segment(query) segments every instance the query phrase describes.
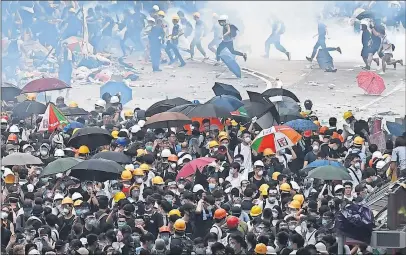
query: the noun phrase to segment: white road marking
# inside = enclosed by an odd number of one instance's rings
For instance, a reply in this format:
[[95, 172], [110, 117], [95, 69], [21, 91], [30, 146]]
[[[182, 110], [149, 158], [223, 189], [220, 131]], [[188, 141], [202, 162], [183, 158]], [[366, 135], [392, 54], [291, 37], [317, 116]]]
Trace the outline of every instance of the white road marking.
[[393, 89], [389, 92], [384, 95], [381, 96], [371, 101], [367, 104], [358, 108], [358, 111], [365, 109], [370, 106], [387, 97], [398, 91], [404, 87], [405, 86], [403, 82], [402, 82]]

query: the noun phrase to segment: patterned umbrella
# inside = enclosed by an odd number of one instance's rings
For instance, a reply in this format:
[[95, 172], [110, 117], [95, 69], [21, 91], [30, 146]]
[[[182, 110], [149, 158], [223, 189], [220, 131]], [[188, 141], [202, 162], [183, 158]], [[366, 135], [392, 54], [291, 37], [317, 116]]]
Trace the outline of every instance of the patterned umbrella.
[[294, 130], [290, 127], [283, 125], [278, 126], [274, 126], [270, 128], [261, 131], [254, 140], [252, 144], [252, 148], [258, 152], [263, 152], [267, 148], [271, 148], [274, 152], [278, 151], [282, 149], [288, 148], [296, 144], [301, 139], [301, 135]]
[[374, 95], [380, 95], [386, 88], [383, 80], [380, 76], [373, 72], [367, 71], [363, 71], [358, 74], [357, 79], [358, 86], [364, 90], [367, 94]]

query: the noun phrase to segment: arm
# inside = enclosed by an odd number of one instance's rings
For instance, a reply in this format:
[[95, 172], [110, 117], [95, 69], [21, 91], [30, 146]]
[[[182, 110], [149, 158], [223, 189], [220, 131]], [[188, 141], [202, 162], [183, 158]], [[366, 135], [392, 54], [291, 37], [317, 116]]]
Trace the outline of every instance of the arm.
[[293, 160], [297, 159], [297, 156], [295, 152], [291, 147], [290, 149], [292, 156], [291, 160]]
[[203, 200], [202, 199], [200, 200], [199, 201], [196, 208], [195, 212], [197, 213], [201, 213], [203, 209]]
[[230, 26], [231, 25], [227, 24], [227, 30], [225, 34], [222, 36], [224, 37], [228, 36], [231, 32]]

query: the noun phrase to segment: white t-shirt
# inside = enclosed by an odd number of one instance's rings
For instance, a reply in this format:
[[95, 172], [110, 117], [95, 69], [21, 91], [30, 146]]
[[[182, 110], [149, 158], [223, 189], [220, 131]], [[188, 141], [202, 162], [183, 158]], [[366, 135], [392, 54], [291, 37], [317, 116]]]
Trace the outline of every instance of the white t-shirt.
[[226, 181], [229, 181], [232, 186], [232, 188], [238, 188], [238, 190], [241, 186], [242, 176], [241, 174], [238, 174], [237, 178], [235, 178], [231, 175], [230, 174], [227, 178], [226, 176]]
[[[243, 173], [242, 176], [243, 179], [248, 180], [248, 174], [253, 171], [252, 168], [252, 153], [251, 146], [249, 145], [245, 145], [242, 143], [238, 145], [237, 145], [235, 149], [234, 150], [234, 157], [239, 154], [241, 154], [244, 158], [243, 167], [245, 168]], [[239, 147], [241, 147], [241, 149], [239, 152]]]

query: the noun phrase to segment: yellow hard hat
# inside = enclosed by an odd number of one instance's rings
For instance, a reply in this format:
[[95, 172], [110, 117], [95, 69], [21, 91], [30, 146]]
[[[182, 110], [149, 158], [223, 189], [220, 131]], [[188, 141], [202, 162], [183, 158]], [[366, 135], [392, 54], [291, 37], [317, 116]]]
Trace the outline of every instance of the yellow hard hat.
[[79, 147], [78, 152], [80, 154], [89, 154], [90, 152], [89, 148], [85, 145], [83, 145]]
[[144, 171], [149, 171], [150, 167], [148, 164], [141, 164], [139, 168]]
[[193, 17], [201, 18], [200, 17], [200, 13], [199, 12], [195, 12], [193, 15]]
[[124, 116], [127, 117], [133, 117], [134, 116], [134, 112], [132, 110], [128, 110], [124, 112]]
[[344, 112], [343, 116], [344, 120], [349, 119], [347, 118], [353, 117], [353, 115], [351, 111], [347, 111], [345, 112]]
[[213, 140], [211, 141], [210, 141], [208, 145], [210, 147], [208, 148], [218, 147], [219, 145], [217, 141]]
[[303, 195], [301, 194], [296, 194], [295, 196], [294, 194], [293, 200], [299, 201], [301, 205], [304, 203], [304, 199], [305, 200]]
[[178, 15], [173, 15], [172, 18], [172, 20], [178, 20], [179, 22], [180, 18]]
[[235, 120], [231, 120], [231, 125], [233, 126], [237, 126], [238, 124]]
[[31, 100], [32, 101], [36, 100], [36, 94], [34, 93], [28, 93], [26, 96], [27, 100]]
[[116, 203], [120, 201], [121, 200], [126, 198], [126, 196], [123, 192], [119, 191], [121, 192], [117, 192], [114, 196], [113, 198]]
[[7, 175], [4, 179], [4, 182], [7, 184], [14, 184], [15, 182], [15, 176], [12, 174]]
[[358, 136], [356, 138], [355, 136], [353, 143], [354, 141], [354, 144], [358, 145], [362, 145], [364, 143], [364, 139], [362, 137]]
[[171, 209], [173, 210], [169, 211], [168, 215], [169, 217], [173, 215], [177, 215], [177, 216], [181, 217], [181, 212], [177, 209]]
[[256, 205], [255, 205], [251, 208], [250, 213], [250, 215], [254, 217], [259, 216], [261, 213], [262, 215], [262, 208], [260, 206]]
[[265, 156], [274, 155], [275, 154], [271, 148], [267, 148], [263, 151], [263, 155]]
[[75, 128], [72, 133], [72, 135], [73, 135], [81, 128]]
[[274, 172], [272, 175], [272, 179], [275, 180], [277, 180], [279, 175], [282, 173], [278, 172]]
[[301, 208], [301, 204], [300, 201], [296, 200], [292, 200], [289, 204], [288, 207], [290, 208], [299, 209]]
[[131, 171], [127, 170], [124, 170], [121, 174], [121, 179], [124, 180], [130, 180], [132, 179], [132, 175]]
[[186, 223], [183, 219], [179, 219], [175, 221], [174, 225], [174, 229], [177, 231], [185, 231], [186, 229]]
[[69, 107], [72, 108], [77, 108], [78, 106], [77, 102], [73, 101], [72, 100], [69, 104]]
[[220, 142], [226, 139], [228, 140], [229, 139], [228, 136], [219, 136], [219, 140]]
[[61, 203], [62, 205], [67, 204], [73, 204], [73, 200], [69, 197], [65, 197], [62, 201]]
[[239, 129], [240, 132], [242, 132], [247, 129], [243, 126], [242, 125]]
[[165, 12], [161, 10], [160, 11], [159, 10], [157, 14], [161, 16], [165, 16]]
[[139, 169], [141, 168], [137, 168], [133, 171], [132, 175], [133, 173], [133, 176], [143, 176], [144, 174], [143, 170]]
[[152, 184], [155, 185], [161, 185], [166, 183], [164, 182], [162, 177], [158, 176], [155, 176], [152, 180]]
[[83, 201], [79, 199], [80, 200], [76, 200], [73, 205], [76, 206], [80, 206], [83, 202]]
[[265, 255], [267, 252], [267, 246], [265, 244], [261, 243], [260, 243], [256, 245], [254, 251], [256, 254]]
[[137, 149], [137, 157], [138, 157], [142, 156], [146, 154], [146, 151], [143, 149]]
[[221, 137], [227, 136], [228, 138], [228, 133], [225, 131], [220, 131], [218, 135], [219, 139]]
[[291, 188], [291, 187], [288, 183], [284, 183], [280, 185], [280, 189], [281, 191], [290, 192]]
[[117, 130], [111, 132], [111, 136], [115, 139], [119, 138], [118, 137], [119, 131], [115, 131]]
[[269, 185], [267, 184], [262, 184], [259, 189], [259, 190], [261, 193], [261, 195], [268, 195], [268, 193]]

